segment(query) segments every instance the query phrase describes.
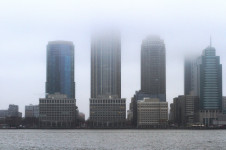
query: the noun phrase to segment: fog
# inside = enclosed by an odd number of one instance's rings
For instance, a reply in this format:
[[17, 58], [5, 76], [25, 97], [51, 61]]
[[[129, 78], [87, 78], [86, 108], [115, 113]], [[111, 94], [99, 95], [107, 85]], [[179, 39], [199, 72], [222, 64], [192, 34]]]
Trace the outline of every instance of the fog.
[[212, 38], [212, 46], [216, 48], [216, 54], [220, 57], [223, 68], [223, 95], [225, 86], [224, 80], [226, 60], [226, 21], [225, 17], [226, 11], [226, 1], [222, 0], [161, 0], [154, 1], [150, 0], [67, 0], [62, 1], [58, 0], [1, 0], [0, 3], [0, 103], [0, 109], [7, 109], [9, 104], [17, 104], [24, 115], [24, 106], [31, 104], [38, 104], [38, 99], [45, 97], [46, 67], [46, 46], [48, 41], [59, 40], [68, 40], [73, 42], [75, 46], [75, 71], [76, 93], [77, 105], [80, 111], [85, 113], [87, 119], [89, 114], [90, 82], [90, 45], [91, 35], [93, 31], [108, 28], [115, 28], [119, 29], [121, 33], [122, 69], [121, 77], [122, 83], [122, 97], [127, 99], [127, 109], [131, 98], [136, 90], [140, 90], [140, 60], [141, 42], [146, 36], [154, 34], [159, 36], [164, 39], [166, 50], [166, 88], [167, 101], [171, 103], [173, 98], [184, 94], [184, 70], [183, 66], [184, 56], [192, 54], [201, 55], [202, 50], [208, 46], [210, 42], [210, 35]]

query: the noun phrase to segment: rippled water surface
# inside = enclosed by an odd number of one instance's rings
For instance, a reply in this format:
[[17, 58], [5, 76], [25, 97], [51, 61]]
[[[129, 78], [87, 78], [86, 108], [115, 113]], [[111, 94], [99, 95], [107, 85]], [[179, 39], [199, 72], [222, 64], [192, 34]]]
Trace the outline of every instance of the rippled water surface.
[[0, 130], [0, 150], [12, 150], [16, 149], [22, 150], [26, 149], [29, 150], [31, 149], [36, 150], [43, 149], [47, 150], [78, 149], [98, 149], [140, 149], [179, 149], [177, 150], [186, 149], [226, 149], [226, 130]]

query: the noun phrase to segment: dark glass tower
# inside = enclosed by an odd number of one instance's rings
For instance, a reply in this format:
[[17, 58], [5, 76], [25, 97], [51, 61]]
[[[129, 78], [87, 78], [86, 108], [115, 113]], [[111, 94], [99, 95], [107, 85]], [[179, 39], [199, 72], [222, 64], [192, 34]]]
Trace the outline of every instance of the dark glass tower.
[[198, 93], [198, 77], [197, 79], [198, 74], [197, 57], [188, 56], [190, 57], [186, 57], [184, 63], [184, 95], [191, 95], [196, 96], [200, 95]]
[[66, 94], [68, 98], [75, 98], [75, 92], [74, 71], [74, 46], [72, 42], [64, 41], [52, 41], [48, 43], [47, 48], [47, 63], [46, 90], [46, 94], [52, 94], [57, 93]]
[[221, 111], [222, 109], [222, 66], [220, 63], [220, 57], [218, 56], [216, 56], [215, 48], [210, 46], [208, 48], [204, 49], [202, 55], [199, 59], [200, 63], [198, 67], [199, 67], [199, 81], [200, 85], [199, 89], [200, 93], [200, 109], [203, 110], [217, 110]]
[[152, 95], [151, 97], [159, 98], [161, 102], [162, 101], [166, 101], [166, 70], [165, 45], [163, 40], [156, 36], [150, 36], [143, 40], [141, 48], [141, 92], [146, 93]]
[[121, 98], [121, 48], [120, 35], [117, 33], [112, 34], [111, 32], [110, 34], [106, 33], [108, 34], [104, 34], [96, 36], [95, 35], [92, 39], [91, 46], [91, 98], [107, 98], [112, 97], [117, 98]]

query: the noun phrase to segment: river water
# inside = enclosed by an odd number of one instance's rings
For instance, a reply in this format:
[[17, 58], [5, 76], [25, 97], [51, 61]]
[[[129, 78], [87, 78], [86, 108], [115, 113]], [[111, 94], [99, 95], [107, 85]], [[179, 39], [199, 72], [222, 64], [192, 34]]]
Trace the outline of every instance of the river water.
[[132, 149], [143, 150], [141, 149], [147, 150], [154, 149], [152, 150], [165, 149], [181, 150], [192, 149], [204, 149], [217, 150], [226, 149], [226, 130], [79, 130], [18, 130], [0, 130], [0, 150], [64, 150], [62, 149], [70, 150], [75, 149], [88, 150], [121, 149], [126, 149], [130, 150]]

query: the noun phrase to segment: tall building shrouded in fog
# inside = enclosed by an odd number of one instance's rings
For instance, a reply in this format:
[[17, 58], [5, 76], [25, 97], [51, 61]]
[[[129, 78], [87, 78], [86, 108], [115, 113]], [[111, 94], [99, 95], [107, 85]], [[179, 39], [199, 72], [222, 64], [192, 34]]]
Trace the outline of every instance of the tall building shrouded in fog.
[[97, 35], [92, 37], [91, 50], [91, 87], [90, 110], [90, 120], [91, 126], [96, 127], [116, 128], [125, 126], [126, 112], [126, 100], [121, 98], [121, 42], [119, 33], [115, 33], [109, 32], [111, 33]]
[[184, 95], [190, 95], [197, 96], [199, 95], [198, 90], [198, 64], [197, 57], [189, 56], [190, 57], [185, 57], [184, 66]]
[[141, 48], [141, 92], [149, 94], [154, 98], [159, 98], [161, 102], [162, 101], [166, 101], [166, 63], [165, 46], [164, 41], [157, 36], [150, 36], [143, 40]]
[[105, 35], [97, 36], [92, 38], [91, 49], [91, 98], [98, 98], [109, 97], [109, 96], [117, 98], [121, 98], [121, 46], [120, 35], [118, 34], [113, 35], [103, 34]]
[[222, 66], [220, 63], [220, 57], [216, 56], [216, 52], [215, 48], [210, 45], [210, 46], [203, 50], [203, 52], [201, 56], [196, 59], [186, 59], [185, 62], [185, 95], [199, 96], [199, 111], [198, 115], [199, 119], [199, 122], [204, 124], [204, 125], [208, 126], [213, 124], [213, 120], [217, 120], [217, 115], [222, 112]]
[[46, 95], [50, 94], [59, 93], [67, 95], [68, 98], [75, 98], [75, 92], [74, 71], [74, 46], [72, 42], [66, 41], [52, 41], [48, 43], [47, 48], [47, 66], [46, 87]]

